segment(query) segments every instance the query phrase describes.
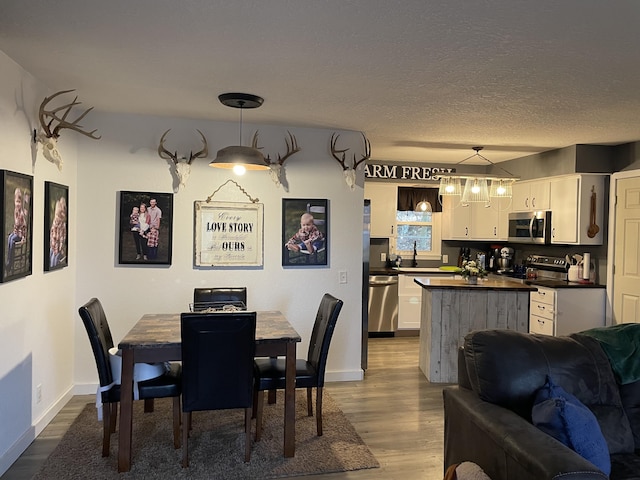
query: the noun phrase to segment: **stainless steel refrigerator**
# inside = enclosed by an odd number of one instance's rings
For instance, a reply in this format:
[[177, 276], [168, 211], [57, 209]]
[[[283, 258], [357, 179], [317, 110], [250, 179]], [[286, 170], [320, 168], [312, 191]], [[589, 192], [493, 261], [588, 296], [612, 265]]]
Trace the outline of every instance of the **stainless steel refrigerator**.
[[370, 217], [371, 213], [370, 204], [370, 200], [365, 199], [363, 209], [363, 249], [362, 260], [363, 264], [362, 273], [362, 316], [361, 359], [361, 368], [366, 371], [368, 364], [368, 315], [369, 293], [369, 256], [370, 234]]

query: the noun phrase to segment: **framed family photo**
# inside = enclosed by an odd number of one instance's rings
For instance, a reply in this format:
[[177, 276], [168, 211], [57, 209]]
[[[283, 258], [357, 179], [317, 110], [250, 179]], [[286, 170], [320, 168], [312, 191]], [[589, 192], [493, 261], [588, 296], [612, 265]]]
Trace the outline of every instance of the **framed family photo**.
[[170, 265], [172, 256], [173, 194], [168, 193], [121, 191], [119, 200], [120, 204], [120, 212], [118, 224], [119, 236], [118, 260], [120, 264], [132, 264], [147, 265], [151, 264]]
[[32, 235], [33, 213], [33, 177], [31, 176], [5, 170], [0, 170], [0, 196], [2, 203], [2, 223], [0, 227], [0, 232], [2, 240], [2, 260], [0, 282], [6, 282], [32, 274]]
[[329, 240], [328, 228], [329, 216], [327, 199], [283, 199], [282, 210], [282, 266], [298, 266], [327, 265]]
[[68, 220], [69, 190], [67, 186], [61, 185], [56, 183], [45, 181], [45, 194], [44, 241], [44, 271], [50, 271], [60, 269], [68, 266]]
[[194, 205], [195, 215], [195, 266], [258, 267], [263, 265], [263, 204], [256, 203], [218, 202], [196, 201]]

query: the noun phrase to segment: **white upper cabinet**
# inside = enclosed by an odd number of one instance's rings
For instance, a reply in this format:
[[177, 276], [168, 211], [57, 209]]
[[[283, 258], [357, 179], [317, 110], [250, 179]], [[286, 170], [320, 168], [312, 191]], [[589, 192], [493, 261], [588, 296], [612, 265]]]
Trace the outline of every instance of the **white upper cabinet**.
[[517, 212], [526, 212], [544, 210], [550, 209], [550, 181], [546, 179], [544, 180], [520, 181], [514, 183], [512, 188], [513, 196], [512, 211]]
[[370, 237], [393, 237], [395, 232], [397, 201], [397, 185], [388, 183], [365, 182], [364, 191], [364, 197], [371, 200], [370, 208], [371, 206]]
[[577, 174], [558, 177], [552, 177], [550, 183], [550, 199], [552, 243], [565, 244], [592, 245], [603, 245], [603, 219], [605, 175], [589, 174]]
[[443, 238], [450, 240], [486, 240], [490, 241], [507, 240], [508, 234], [508, 217], [511, 199], [493, 199], [488, 207], [485, 203], [471, 203], [466, 206], [460, 205], [460, 196], [444, 196], [443, 201]]

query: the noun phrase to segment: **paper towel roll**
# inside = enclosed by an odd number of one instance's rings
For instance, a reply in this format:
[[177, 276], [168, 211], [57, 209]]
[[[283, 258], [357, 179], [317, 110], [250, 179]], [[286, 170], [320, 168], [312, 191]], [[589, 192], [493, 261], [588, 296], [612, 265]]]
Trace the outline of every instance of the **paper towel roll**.
[[583, 258], [582, 278], [586, 280], [590, 280], [590, 263], [591, 265], [590, 253], [584, 253]]

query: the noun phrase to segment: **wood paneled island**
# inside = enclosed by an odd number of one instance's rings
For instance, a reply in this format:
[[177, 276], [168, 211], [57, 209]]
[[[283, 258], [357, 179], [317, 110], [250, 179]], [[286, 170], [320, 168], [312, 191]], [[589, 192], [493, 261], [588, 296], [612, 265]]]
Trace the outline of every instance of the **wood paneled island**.
[[479, 280], [477, 285], [467, 284], [465, 280], [418, 277], [413, 281], [422, 287], [422, 298], [419, 363], [420, 369], [431, 383], [457, 383], [457, 351], [467, 333], [475, 330], [490, 329], [510, 329], [527, 333], [529, 324], [529, 292], [537, 290], [534, 286], [527, 285], [513, 280], [501, 279]]

